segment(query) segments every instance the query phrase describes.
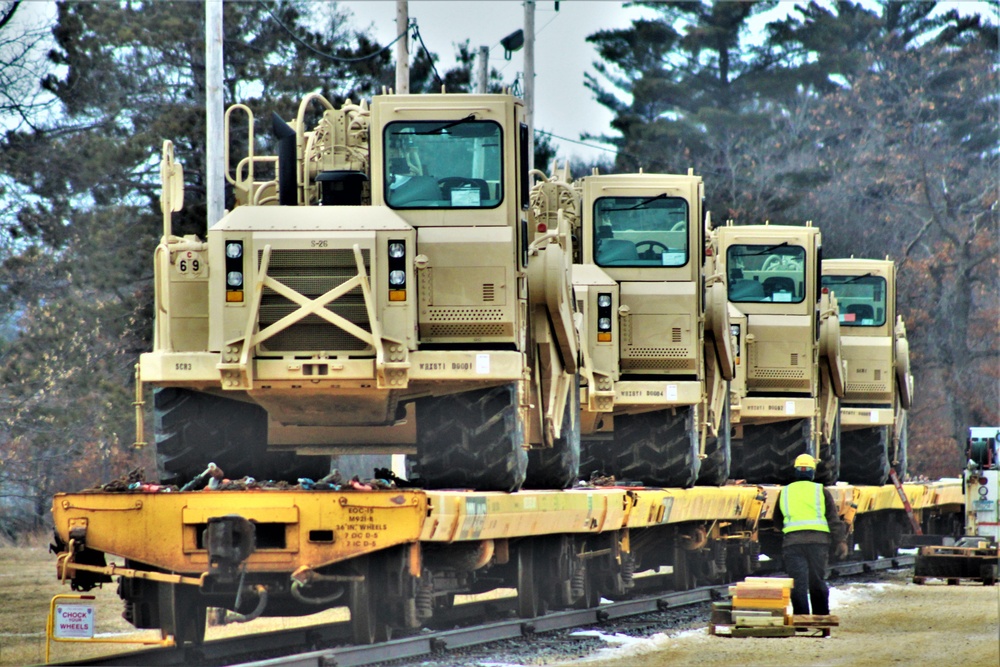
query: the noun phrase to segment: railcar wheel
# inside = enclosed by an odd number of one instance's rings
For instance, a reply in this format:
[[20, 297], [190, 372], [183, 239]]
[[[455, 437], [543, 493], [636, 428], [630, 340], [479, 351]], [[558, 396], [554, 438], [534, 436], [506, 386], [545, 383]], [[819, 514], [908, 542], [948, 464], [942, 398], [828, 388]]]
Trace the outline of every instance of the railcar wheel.
[[527, 455], [524, 449], [524, 426], [518, 406], [516, 383], [507, 385], [442, 397], [423, 398], [417, 401], [417, 466], [423, 485], [427, 488], [468, 488], [481, 491], [517, 491], [526, 479]]
[[581, 574], [582, 594], [573, 602], [572, 607], [578, 609], [587, 609], [599, 606], [601, 597], [600, 592], [599, 580], [587, 565], [588, 564], [582, 564], [583, 570]]
[[875, 538], [875, 546], [878, 556], [885, 558], [892, 558], [898, 555], [898, 551], [904, 530], [904, 523], [905, 519], [895, 514], [891, 514], [880, 528]]
[[356, 573], [364, 576], [364, 581], [357, 581], [349, 583], [349, 602], [351, 631], [353, 643], [366, 645], [389, 640], [392, 634], [390, 626], [381, 616], [384, 612], [385, 594], [385, 585], [377, 568], [367, 563], [356, 566]]
[[261, 480], [268, 479], [294, 481], [300, 477], [320, 478], [330, 471], [330, 458], [321, 456], [298, 456], [290, 452], [267, 451], [267, 413], [259, 405], [180, 388], [154, 389], [154, 430], [160, 483], [182, 485], [205, 470], [209, 462], [215, 462], [231, 480], [249, 475]]
[[648, 486], [687, 488], [693, 486], [698, 477], [700, 466], [699, 453], [699, 432], [697, 426], [697, 406], [670, 409], [632, 415], [615, 416], [614, 445], [616, 456], [615, 474], [621, 479], [639, 481]]
[[567, 399], [563, 421], [562, 436], [556, 439], [551, 447], [533, 449], [528, 452], [527, 476], [525, 486], [534, 489], [564, 489], [573, 487], [580, 477], [581, 444], [579, 378], [575, 383]]
[[732, 454], [730, 412], [727, 385], [726, 399], [719, 428], [719, 436], [707, 436], [705, 451], [707, 457], [702, 460], [697, 480], [697, 484], [701, 486], [724, 486], [729, 478], [732, 464]]
[[207, 614], [207, 605], [200, 600], [200, 594], [190, 586], [157, 583], [157, 594], [159, 619], [162, 637], [173, 636], [178, 647], [187, 644], [199, 645], [203, 643], [205, 634]]
[[536, 581], [535, 572], [534, 545], [529, 540], [522, 540], [518, 546], [517, 553], [517, 606], [519, 618], [533, 618], [544, 612], [540, 591]]
[[876, 543], [875, 527], [872, 521], [867, 517], [858, 517], [856, 520], [855, 533], [855, 541], [860, 550], [861, 560], [875, 560], [878, 555], [878, 551]]
[[751, 484], [786, 484], [794, 481], [793, 463], [796, 456], [810, 450], [811, 428], [811, 419], [802, 419], [759, 425], [746, 425], [743, 430], [743, 471], [746, 481]]
[[877, 426], [874, 427], [844, 432], [842, 438], [841, 480], [852, 484], [880, 486], [885, 484], [889, 477], [888, 440], [890, 432], [890, 426]]

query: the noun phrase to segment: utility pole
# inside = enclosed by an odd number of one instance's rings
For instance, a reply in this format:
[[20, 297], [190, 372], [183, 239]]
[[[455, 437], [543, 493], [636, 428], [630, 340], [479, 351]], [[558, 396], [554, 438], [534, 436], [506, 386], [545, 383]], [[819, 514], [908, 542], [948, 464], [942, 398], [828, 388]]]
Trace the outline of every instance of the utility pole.
[[534, 167], [534, 148], [533, 125], [534, 103], [534, 49], [535, 31], [534, 24], [535, 0], [525, 0], [524, 7], [524, 99], [528, 132], [528, 147], [529, 165]]
[[206, 25], [205, 30], [206, 68], [205, 82], [206, 90], [206, 158], [207, 226], [212, 226], [223, 216], [225, 201], [225, 168], [224, 162], [223, 90], [223, 0], [207, 0], [205, 4]]
[[409, 67], [408, 4], [407, 0], [396, 0], [396, 19], [397, 35], [403, 35], [396, 44], [396, 82], [395, 93], [400, 94], [409, 94], [409, 84], [410, 80]]
[[489, 46], [479, 46], [479, 56], [477, 78], [477, 87], [476, 92], [482, 94], [487, 93], [488, 83], [488, 72]]

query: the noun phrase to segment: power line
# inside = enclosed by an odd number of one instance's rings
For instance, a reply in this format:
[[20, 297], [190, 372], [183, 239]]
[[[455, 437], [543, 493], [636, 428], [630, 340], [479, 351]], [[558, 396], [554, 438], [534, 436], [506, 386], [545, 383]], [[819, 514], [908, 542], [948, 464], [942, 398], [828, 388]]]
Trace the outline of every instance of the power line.
[[587, 147], [612, 153], [619, 154], [619, 149], [606, 148], [606, 147], [577, 140], [571, 139], [543, 130], [535, 129], [535, 133], [549, 136], [553, 138]]
[[[315, 54], [331, 61], [341, 63], [352, 63], [365, 61], [376, 57], [390, 48], [407, 34], [407, 29], [400, 33], [394, 40], [377, 51], [364, 56], [353, 58], [342, 58], [334, 56], [318, 50], [304, 41], [298, 36], [288, 27], [278, 19], [269, 7], [264, 6], [266, 10], [277, 25], [292, 37], [295, 41]], [[414, 29], [417, 28], [414, 21]]]
[[419, 43], [431, 67], [438, 85], [443, 85], [443, 82], [438, 73], [432, 57], [425, 45], [415, 19], [412, 22], [412, 24], [414, 37]]

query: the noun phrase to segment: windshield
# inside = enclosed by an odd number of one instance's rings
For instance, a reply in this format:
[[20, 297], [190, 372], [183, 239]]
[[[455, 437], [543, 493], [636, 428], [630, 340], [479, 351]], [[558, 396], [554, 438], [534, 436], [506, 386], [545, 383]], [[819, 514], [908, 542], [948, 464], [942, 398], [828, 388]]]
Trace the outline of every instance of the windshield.
[[798, 303], [803, 301], [805, 293], [805, 249], [800, 246], [793, 246], [785, 242], [771, 245], [731, 245], [727, 251], [727, 272], [729, 300], [733, 302], [779, 302]]
[[606, 197], [598, 199], [594, 205], [594, 219], [595, 261], [599, 266], [622, 267], [678, 267], [686, 264], [688, 255], [688, 202], [683, 198], [668, 197], [664, 194], [647, 197]]
[[886, 280], [882, 277], [873, 275], [847, 276], [823, 275], [821, 284], [834, 292], [839, 306], [839, 318], [842, 325], [851, 326], [882, 326], [886, 320]]
[[503, 200], [502, 163], [502, 135], [500, 125], [492, 121], [477, 121], [470, 117], [455, 121], [421, 121], [389, 123], [384, 130], [384, 169], [385, 179], [384, 188], [386, 203], [393, 208], [417, 209], [426, 208], [496, 208]]

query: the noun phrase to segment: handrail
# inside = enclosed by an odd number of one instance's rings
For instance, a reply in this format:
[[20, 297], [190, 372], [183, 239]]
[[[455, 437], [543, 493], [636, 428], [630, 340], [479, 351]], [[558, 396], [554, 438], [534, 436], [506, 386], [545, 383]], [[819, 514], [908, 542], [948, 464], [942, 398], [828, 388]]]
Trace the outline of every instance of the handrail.
[[[249, 182], [252, 184], [254, 180], [253, 176], [254, 152], [254, 117], [251, 109], [247, 106], [243, 104], [234, 104], [227, 109], [225, 113], [225, 129], [224, 158], [226, 166], [225, 176], [227, 181], [232, 185], [236, 186], [239, 175], [239, 170], [243, 165], [245, 161], [249, 160]], [[230, 170], [230, 117], [233, 111], [245, 111], [247, 118], [248, 156], [242, 159], [237, 167], [237, 172], [235, 180], [231, 175]]]
[[303, 158], [305, 151], [304, 125], [306, 109], [313, 100], [319, 101], [328, 111], [336, 111], [335, 107], [322, 94], [313, 92], [305, 96], [300, 103], [297, 114], [295, 127], [296, 137], [296, 167], [298, 199], [298, 204], [303, 205], [307, 203], [307, 176], [306, 172], [307, 166]]

